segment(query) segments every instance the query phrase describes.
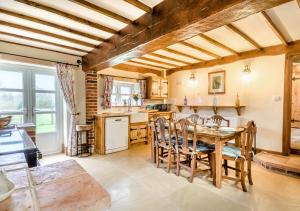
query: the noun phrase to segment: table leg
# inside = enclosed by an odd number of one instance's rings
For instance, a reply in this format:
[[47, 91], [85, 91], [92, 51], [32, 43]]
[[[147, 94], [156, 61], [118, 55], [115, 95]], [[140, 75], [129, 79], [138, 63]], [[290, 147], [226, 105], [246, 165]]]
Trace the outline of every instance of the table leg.
[[[241, 137], [239, 134], [237, 137], [236, 135], [235, 142], [235, 147], [236, 147], [240, 148], [241, 144]], [[235, 168], [238, 169], [240, 169], [240, 163], [239, 162], [235, 162]], [[236, 170], [236, 177], [239, 177], [240, 173], [238, 170]]]
[[223, 144], [220, 140], [219, 138], [215, 138], [215, 166], [216, 164], [215, 173], [215, 185], [217, 188], [221, 188], [222, 178], [222, 152]]

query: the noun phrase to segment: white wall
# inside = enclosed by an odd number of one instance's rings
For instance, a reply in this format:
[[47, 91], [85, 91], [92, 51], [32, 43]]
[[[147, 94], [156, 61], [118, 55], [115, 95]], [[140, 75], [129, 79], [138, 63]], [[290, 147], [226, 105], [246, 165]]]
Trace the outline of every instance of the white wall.
[[[284, 75], [285, 55], [262, 57], [249, 60], [240, 61], [229, 64], [217, 66], [210, 68], [195, 69], [188, 71], [183, 71], [172, 74], [169, 78], [169, 102], [176, 104], [183, 104], [184, 95], [188, 97], [188, 104], [193, 104], [212, 105], [212, 95], [208, 95], [208, 72], [216, 71], [221, 69], [226, 70], [226, 93], [222, 95], [218, 95], [219, 105], [235, 105], [236, 94], [239, 93], [241, 104], [246, 106], [246, 110], [242, 111], [241, 119], [254, 120], [258, 126], [257, 143], [257, 147], [263, 149], [281, 152], [282, 144], [283, 101]], [[246, 63], [250, 65], [252, 72], [248, 79], [244, 78], [242, 71]], [[220, 110], [221, 114], [228, 117], [237, 117], [235, 110]], [[196, 76], [196, 83], [190, 84], [189, 77], [192, 71]], [[209, 110], [204, 110], [199, 113], [206, 116], [214, 113]], [[273, 100], [276, 96], [282, 98], [278, 101]], [[185, 113], [193, 111], [184, 110]]]

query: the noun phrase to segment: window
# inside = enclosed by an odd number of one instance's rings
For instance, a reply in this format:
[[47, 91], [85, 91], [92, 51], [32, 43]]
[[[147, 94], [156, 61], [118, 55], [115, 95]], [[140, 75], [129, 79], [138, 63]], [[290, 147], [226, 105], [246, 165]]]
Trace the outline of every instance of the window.
[[131, 105], [135, 105], [139, 106], [141, 105], [141, 101], [140, 99], [136, 102], [133, 100], [132, 95], [135, 94], [139, 94], [140, 92], [139, 83], [135, 82], [131, 82], [117, 81], [115, 80], [113, 83], [113, 87], [111, 99], [112, 103], [112, 106], [123, 106], [128, 105], [128, 100], [131, 99]]

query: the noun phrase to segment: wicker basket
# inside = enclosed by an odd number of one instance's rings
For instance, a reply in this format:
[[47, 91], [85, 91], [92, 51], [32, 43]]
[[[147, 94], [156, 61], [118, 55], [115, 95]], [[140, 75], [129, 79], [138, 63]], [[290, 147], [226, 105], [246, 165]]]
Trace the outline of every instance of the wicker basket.
[[5, 117], [0, 117], [0, 129], [2, 129], [6, 127], [6, 126], [10, 124], [12, 117], [13, 116], [7, 116]]

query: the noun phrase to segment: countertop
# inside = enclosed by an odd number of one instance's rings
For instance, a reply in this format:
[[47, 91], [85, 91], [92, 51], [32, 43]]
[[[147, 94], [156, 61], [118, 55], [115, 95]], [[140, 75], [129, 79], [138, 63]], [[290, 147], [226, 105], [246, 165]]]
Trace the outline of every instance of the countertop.
[[69, 160], [44, 166], [34, 167], [36, 168], [7, 171], [7, 177], [15, 184], [16, 189], [10, 197], [0, 203], [0, 210], [49, 210], [107, 210], [110, 206], [110, 197], [106, 190], [98, 183], [74, 160]]

